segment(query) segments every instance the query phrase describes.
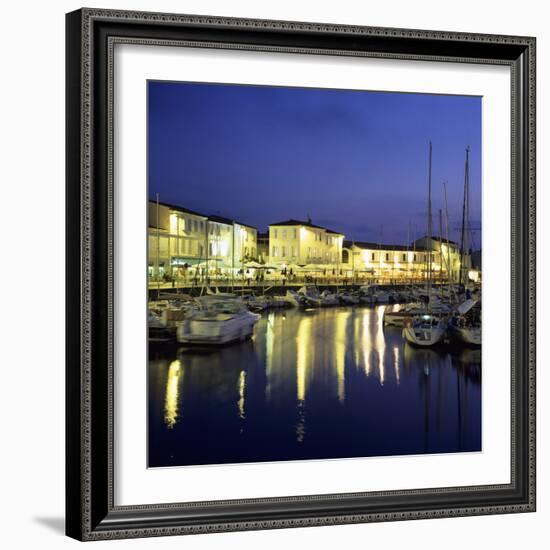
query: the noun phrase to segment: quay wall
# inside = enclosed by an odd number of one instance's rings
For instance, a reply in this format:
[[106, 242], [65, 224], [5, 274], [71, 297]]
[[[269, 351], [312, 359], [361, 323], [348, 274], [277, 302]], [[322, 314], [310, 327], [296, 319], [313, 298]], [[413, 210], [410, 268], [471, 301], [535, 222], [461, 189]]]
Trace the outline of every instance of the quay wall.
[[[258, 295], [284, 295], [288, 289], [297, 290], [305, 285], [302, 283], [288, 283], [284, 285], [280, 284], [268, 285], [263, 286], [254, 284], [248, 285], [221, 285], [211, 286], [211, 290], [222, 292], [232, 292], [239, 295], [253, 294]], [[181, 286], [177, 287], [163, 286], [159, 288], [149, 287], [148, 294], [150, 300], [155, 300], [159, 293], [162, 295], [172, 294], [176, 295], [179, 293], [194, 296], [198, 296], [206, 293], [205, 287], [200, 286]], [[357, 290], [365, 284], [350, 284], [320, 283], [315, 285], [321, 292], [325, 290], [335, 291], [338, 290]], [[402, 283], [396, 283], [392, 284], [376, 284], [377, 287], [386, 290], [403, 290], [410, 289], [411, 285]], [[415, 287], [420, 287], [424, 285], [416, 283]], [[437, 287], [437, 283], [432, 286]]]

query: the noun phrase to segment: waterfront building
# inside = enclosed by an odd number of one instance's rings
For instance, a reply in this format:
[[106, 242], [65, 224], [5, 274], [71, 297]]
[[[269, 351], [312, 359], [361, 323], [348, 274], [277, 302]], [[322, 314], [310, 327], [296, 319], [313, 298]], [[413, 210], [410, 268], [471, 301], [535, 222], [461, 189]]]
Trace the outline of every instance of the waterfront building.
[[215, 275], [230, 275], [247, 268], [246, 264], [253, 261], [257, 261], [257, 229], [250, 225], [227, 218], [211, 214], [208, 218], [208, 238], [209, 242], [208, 249], [208, 260], [210, 264], [210, 273], [213, 268]]
[[233, 278], [246, 267], [246, 263], [257, 258], [257, 229], [241, 222], [215, 215], [208, 216], [177, 205], [148, 201], [148, 273], [151, 281], [190, 280], [203, 280], [207, 275], [212, 278]]
[[274, 266], [283, 268], [287, 267], [310, 266], [325, 270], [329, 269], [338, 270], [341, 263], [342, 250], [344, 235], [335, 231], [313, 224], [310, 220], [304, 221], [292, 219], [269, 224], [269, 264]]
[[405, 280], [421, 280], [426, 278], [429, 258], [427, 254], [431, 254], [432, 276], [435, 279], [447, 280], [449, 272], [452, 281], [458, 281], [460, 270], [460, 253], [458, 245], [451, 241], [441, 240], [434, 238], [423, 237], [407, 245], [400, 245], [358, 241], [345, 241], [342, 259], [343, 268], [347, 275], [359, 280], [364, 279], [382, 282]]
[[268, 264], [269, 260], [269, 233], [267, 232], [257, 233], [257, 250], [258, 262], [264, 264]]
[[185, 277], [189, 269], [195, 268], [205, 260], [206, 252], [206, 239], [207, 217], [184, 207], [149, 201], [148, 206], [148, 270], [149, 278], [155, 280], [164, 280], [176, 277]]
[[[452, 281], [458, 282], [460, 277], [461, 263], [460, 244], [449, 240], [432, 237], [431, 240], [426, 236], [416, 240], [413, 244], [420, 247], [429, 248], [434, 251], [434, 257], [438, 257], [438, 262], [441, 269], [445, 274], [450, 273], [450, 277]], [[464, 266], [467, 270], [471, 268], [471, 255], [470, 251], [466, 251], [463, 258]]]

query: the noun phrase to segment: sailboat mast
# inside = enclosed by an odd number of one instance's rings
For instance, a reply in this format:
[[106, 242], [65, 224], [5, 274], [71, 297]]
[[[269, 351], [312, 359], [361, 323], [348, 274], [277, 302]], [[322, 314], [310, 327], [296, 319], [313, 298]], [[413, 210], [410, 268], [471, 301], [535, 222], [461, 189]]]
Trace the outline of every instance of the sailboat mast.
[[439, 279], [441, 285], [441, 283], [443, 267], [445, 263], [445, 260], [442, 249], [443, 238], [442, 221], [442, 209], [440, 208], [438, 209], [439, 225], [439, 240], [440, 248], [439, 252], [440, 258]]
[[156, 193], [156, 219], [157, 223], [156, 234], [157, 239], [156, 254], [156, 260], [157, 290], [157, 300], [160, 300], [160, 237], [159, 216], [159, 212], [160, 208], [159, 201], [159, 195], [160, 194]]
[[429, 145], [429, 160], [428, 183], [428, 252], [428, 280], [427, 284], [428, 296], [428, 308], [431, 300], [432, 270], [432, 255], [431, 251], [432, 241], [432, 223], [431, 200], [431, 190], [432, 168], [432, 143], [430, 140]]
[[[406, 242], [407, 252], [407, 257], [406, 255], [407, 263], [406, 272], [410, 277], [410, 256], [409, 252], [410, 238], [410, 221], [408, 222], [407, 231], [407, 238]], [[409, 277], [409, 283], [411, 282]]]
[[445, 236], [447, 247], [447, 274], [449, 286], [449, 298], [450, 296], [451, 275], [450, 252], [449, 236], [448, 223], [448, 210], [447, 203], [446, 182], [443, 183], [444, 193], [445, 219]]
[[462, 213], [461, 239], [460, 260], [460, 283], [465, 285], [467, 281], [466, 268], [465, 264], [468, 247], [467, 238], [467, 226], [469, 213], [468, 211], [469, 207], [468, 203], [469, 187], [469, 146], [466, 150], [464, 186], [463, 204]]

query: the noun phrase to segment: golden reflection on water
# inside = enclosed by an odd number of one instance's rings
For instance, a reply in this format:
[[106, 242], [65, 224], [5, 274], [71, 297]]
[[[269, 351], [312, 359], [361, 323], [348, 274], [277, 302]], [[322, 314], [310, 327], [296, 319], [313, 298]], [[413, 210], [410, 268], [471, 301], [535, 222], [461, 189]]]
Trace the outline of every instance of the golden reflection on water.
[[383, 323], [384, 311], [386, 306], [381, 305], [376, 308], [377, 312], [377, 320], [375, 340], [375, 348], [378, 355], [378, 363], [380, 384], [384, 386], [385, 376], [385, 366], [384, 359], [386, 343], [385, 344], [384, 328]]
[[[265, 358], [265, 379], [264, 394], [267, 401], [275, 400], [278, 405], [287, 388], [295, 391], [298, 413], [297, 437], [302, 441], [305, 433], [305, 405], [313, 384], [317, 387], [328, 384], [329, 391], [343, 405], [346, 400], [346, 361], [352, 361], [350, 367], [368, 377], [375, 375], [381, 386], [387, 383], [388, 368], [393, 372], [391, 377], [398, 385], [403, 360], [407, 361], [407, 350], [403, 351], [393, 342], [388, 344], [384, 333], [383, 318], [385, 306], [381, 305], [372, 309], [327, 311], [321, 310], [298, 314], [291, 312], [281, 316], [271, 312], [265, 318], [264, 338], [256, 341], [261, 358]], [[172, 429], [181, 419], [181, 398], [183, 387], [184, 366], [180, 360], [173, 360], [168, 367], [164, 405], [164, 424]], [[247, 387], [247, 370], [241, 369], [235, 380], [237, 393], [237, 414], [240, 419], [246, 420], [245, 395]], [[384, 360], [387, 344], [391, 355], [386, 366]], [[284, 321], [291, 324], [286, 329], [290, 340], [285, 340]]]
[[346, 334], [347, 323], [350, 315], [349, 310], [344, 312], [339, 312], [336, 320], [336, 324], [334, 340], [335, 364], [337, 380], [337, 391], [338, 401], [342, 404], [345, 400], [345, 368], [346, 346], [347, 341]]
[[365, 310], [362, 317], [363, 325], [363, 336], [361, 342], [363, 348], [364, 364], [365, 375], [368, 377], [371, 372], [371, 367], [370, 356], [372, 347], [372, 343], [370, 331], [370, 319], [371, 313], [369, 310]]
[[238, 392], [239, 396], [238, 405], [239, 418], [245, 419], [245, 398], [246, 376], [246, 372], [242, 369], [239, 376], [238, 385]]
[[273, 369], [273, 358], [274, 336], [275, 313], [272, 312], [267, 315], [266, 334], [266, 341], [265, 345], [266, 349], [266, 387], [265, 391], [266, 399], [270, 401], [271, 395], [271, 377]]
[[308, 370], [311, 359], [310, 354], [312, 342], [311, 343], [312, 320], [309, 316], [304, 316], [300, 321], [296, 338], [297, 348], [296, 373], [297, 387], [297, 400], [300, 402], [305, 401], [306, 395], [306, 389]]
[[400, 370], [399, 355], [399, 349], [396, 345], [393, 349], [394, 355], [394, 370], [397, 384], [401, 383], [400, 382], [400, 373], [399, 368]]
[[166, 426], [170, 429], [174, 427], [178, 420], [179, 408], [180, 377], [183, 379], [183, 369], [179, 360], [175, 360], [169, 365], [166, 386], [164, 413], [164, 419]]

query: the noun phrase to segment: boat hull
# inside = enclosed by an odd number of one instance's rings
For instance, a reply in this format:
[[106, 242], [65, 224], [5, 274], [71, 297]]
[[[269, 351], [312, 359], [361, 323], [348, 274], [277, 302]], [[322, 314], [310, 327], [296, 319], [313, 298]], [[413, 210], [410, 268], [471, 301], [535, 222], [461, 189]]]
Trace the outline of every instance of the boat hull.
[[251, 312], [247, 318], [238, 318], [229, 320], [221, 324], [206, 320], [192, 320], [179, 324], [177, 331], [177, 340], [179, 344], [208, 346], [222, 346], [241, 341], [244, 341], [252, 336], [254, 332], [254, 327], [260, 316]]
[[410, 344], [421, 347], [427, 347], [434, 346], [443, 341], [446, 331], [444, 327], [421, 328], [417, 328], [410, 326], [403, 328], [403, 336]]
[[172, 344], [176, 342], [176, 327], [160, 327], [150, 326], [148, 329], [148, 338], [149, 344]]
[[449, 331], [450, 335], [454, 341], [461, 343], [479, 347], [481, 344], [481, 328], [460, 328], [453, 325], [449, 325]]

